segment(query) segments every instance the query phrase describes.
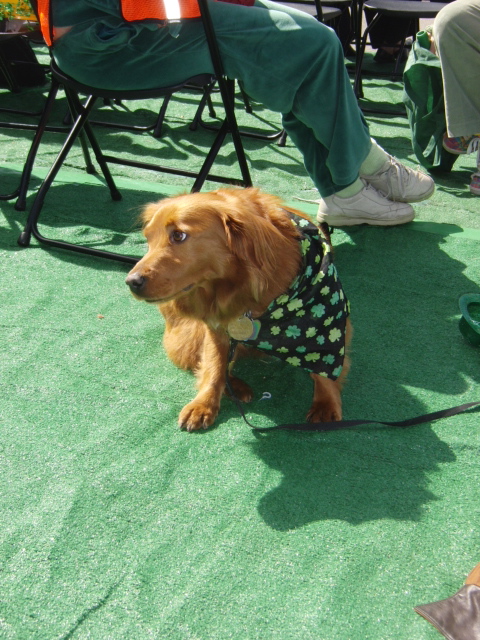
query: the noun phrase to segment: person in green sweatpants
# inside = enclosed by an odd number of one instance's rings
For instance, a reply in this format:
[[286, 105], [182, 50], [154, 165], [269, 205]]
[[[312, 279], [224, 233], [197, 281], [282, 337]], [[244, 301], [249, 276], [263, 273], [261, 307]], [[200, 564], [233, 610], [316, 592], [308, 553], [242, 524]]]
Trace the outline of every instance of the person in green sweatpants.
[[[366, 123], [356, 101], [345, 67], [342, 46], [334, 32], [307, 14], [267, 0], [256, 0], [252, 6], [212, 0], [209, 6], [225, 72], [228, 77], [237, 79], [250, 97], [282, 115], [285, 130], [302, 154], [306, 169], [320, 194], [318, 218], [337, 226], [363, 223], [389, 225], [410, 221], [415, 215], [409, 203], [428, 198], [433, 193], [434, 185], [430, 177], [402, 165], [371, 140]], [[55, 35], [53, 54], [61, 70], [79, 81], [106, 89], [143, 89], [174, 83], [193, 75], [211, 72], [212, 67], [201, 23], [186, 20], [180, 26], [123, 22], [118, 0], [52, 0]]]

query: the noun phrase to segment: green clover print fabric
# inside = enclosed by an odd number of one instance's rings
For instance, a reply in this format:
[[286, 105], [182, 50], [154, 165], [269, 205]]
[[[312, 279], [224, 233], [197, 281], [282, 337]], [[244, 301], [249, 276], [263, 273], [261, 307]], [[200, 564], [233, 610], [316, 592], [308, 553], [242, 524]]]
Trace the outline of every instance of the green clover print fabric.
[[309, 221], [293, 214], [289, 214], [301, 234], [300, 243], [304, 266], [287, 291], [272, 302], [265, 313], [259, 318], [260, 328], [257, 337], [243, 342], [286, 361], [290, 364], [333, 379], [337, 378], [342, 370], [345, 353], [345, 334], [346, 322], [349, 312], [349, 305], [341, 286], [332, 258], [330, 247], [321, 234], [320, 230]]

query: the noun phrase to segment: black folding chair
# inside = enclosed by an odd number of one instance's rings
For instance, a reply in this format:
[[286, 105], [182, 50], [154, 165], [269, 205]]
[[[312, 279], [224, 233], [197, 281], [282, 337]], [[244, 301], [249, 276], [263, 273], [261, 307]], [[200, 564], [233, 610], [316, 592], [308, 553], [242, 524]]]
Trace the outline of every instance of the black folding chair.
[[[304, 12], [314, 17], [320, 22], [330, 25], [332, 25], [351, 4], [353, 0], [333, 0], [326, 5], [320, 0], [276, 0], [280, 5], [284, 5]], [[268, 133], [262, 131], [250, 129], [241, 129], [240, 134], [245, 137], [269, 141], [277, 140], [278, 146], [285, 146], [287, 137], [286, 131], [283, 129]], [[203, 118], [203, 112], [205, 107], [205, 103], [201, 103], [198, 108], [190, 129], [195, 130], [199, 125], [206, 129], [214, 131], [218, 130], [218, 125], [206, 122]], [[253, 114], [253, 109], [250, 103], [250, 99], [240, 86], [239, 88], [245, 110], [248, 114]], [[210, 110], [210, 116], [215, 119], [215, 111]]]
[[[419, 20], [425, 18], [434, 19], [438, 12], [449, 3], [412, 0], [358, 0], [358, 4], [357, 43], [357, 48], [354, 85], [354, 92], [357, 98], [363, 98], [362, 71], [364, 56], [370, 32], [377, 23], [381, 16], [408, 18], [405, 34], [400, 49], [397, 60], [401, 60], [407, 34], [412, 32], [416, 33], [419, 29]], [[372, 19], [361, 36], [361, 18], [364, 9], [370, 9], [375, 12]], [[396, 67], [392, 73], [401, 80], [402, 74], [397, 62]], [[362, 109], [370, 113], [388, 113], [381, 110], [371, 109]], [[389, 115], [395, 115], [390, 110]], [[407, 115], [403, 111], [401, 115]]]
[[[31, 47], [32, 40], [41, 42], [41, 35], [37, 29], [32, 30], [26, 29], [18, 32], [0, 32], [0, 70], [5, 88], [15, 94], [20, 94], [25, 87], [41, 86], [47, 82], [45, 66], [38, 62]], [[0, 114], [8, 114], [0, 122], [1, 129], [36, 131], [38, 120], [42, 112], [41, 107], [35, 111], [2, 105], [0, 109]], [[21, 187], [19, 185], [12, 193], [0, 194], [0, 201], [16, 199], [20, 192]], [[11, 57], [7, 54], [9, 45], [16, 45]], [[22, 120], [26, 117], [34, 120], [27, 122], [19, 122], [16, 116], [21, 116]], [[17, 73], [21, 73], [22, 81], [18, 78]]]
[[[44, 124], [39, 127], [39, 120], [45, 107], [45, 100], [44, 106], [35, 111], [5, 107], [0, 107], [0, 113], [33, 118], [35, 122], [20, 122], [16, 119], [0, 120], [0, 128], [33, 131], [35, 135], [31, 144], [20, 178], [18, 186], [12, 192], [0, 194], [0, 201], [17, 199], [14, 206], [17, 211], [24, 211], [26, 207], [26, 201], [29, 183], [35, 159], [42, 136], [45, 131], [68, 134], [72, 124], [71, 112], [67, 113], [61, 124]], [[22, 89], [12, 71], [18, 67], [30, 67], [29, 80], [39, 85], [49, 83], [49, 96], [58, 94], [58, 82], [52, 88], [48, 64], [39, 64], [32, 49], [30, 56], [24, 55], [25, 58], [32, 58], [26, 61], [16, 59], [12, 61], [5, 54], [1, 45], [8, 40], [22, 41], [24, 51], [28, 53], [31, 43], [46, 45], [39, 27], [37, 18], [37, 23], [32, 22], [20, 31], [16, 32], [0, 32], [0, 71], [9, 90], [14, 93], [20, 93]], [[142, 133], [151, 131], [153, 136], [159, 138], [162, 134], [162, 129], [168, 104], [171, 98], [171, 94], [166, 94], [163, 99], [159, 112], [152, 123], [145, 125], [107, 120], [90, 119], [91, 124], [105, 127]], [[105, 98], [104, 104], [124, 107], [121, 101], [116, 98], [112, 100]], [[36, 0], [30, 0], [33, 15], [38, 15], [38, 8]], [[94, 172], [93, 166], [86, 154], [87, 171]], [[201, 102], [208, 101], [208, 96], [203, 96]], [[203, 90], [203, 87], [192, 87], [198, 90]], [[85, 154], [87, 147], [82, 142]]]
[[[114, 163], [194, 178], [194, 182], [191, 191], [199, 191], [207, 179], [212, 181], [240, 186], [252, 186], [251, 178], [237, 123], [233, 105], [234, 83], [225, 77], [216, 39], [206, 0], [198, 0], [201, 14], [201, 18], [208, 44], [214, 72], [189, 78], [173, 86], [164, 86], [149, 90], [129, 91], [104, 90], [88, 86], [78, 82], [68, 76], [53, 62], [51, 67], [52, 87], [39, 126], [37, 138], [41, 139], [42, 131], [48, 121], [56, 95], [60, 86], [64, 87], [69, 103], [71, 112], [75, 114], [72, 126], [64, 144], [37, 193], [27, 220], [25, 227], [18, 240], [19, 245], [25, 247], [29, 245], [32, 236], [45, 245], [134, 264], [139, 258], [45, 237], [39, 230], [38, 223], [46, 195], [75, 141], [84, 133], [100, 167], [111, 194], [112, 200], [119, 200], [121, 196], [115, 185], [107, 163]], [[99, 98], [114, 100], [137, 100], [166, 97], [190, 85], [205, 87], [205, 94], [214, 83], [218, 86], [225, 111], [225, 117], [205, 158], [199, 171], [190, 171], [185, 169], [135, 161], [129, 159], [104, 154], [101, 149], [93, 132], [89, 118], [95, 103]], [[213, 164], [228, 134], [232, 137], [241, 178], [218, 176], [210, 173]], [[84, 154], [87, 160], [87, 171], [92, 172], [93, 166], [88, 159], [88, 152], [84, 140]], [[88, 96], [85, 102], [80, 99], [80, 95]]]

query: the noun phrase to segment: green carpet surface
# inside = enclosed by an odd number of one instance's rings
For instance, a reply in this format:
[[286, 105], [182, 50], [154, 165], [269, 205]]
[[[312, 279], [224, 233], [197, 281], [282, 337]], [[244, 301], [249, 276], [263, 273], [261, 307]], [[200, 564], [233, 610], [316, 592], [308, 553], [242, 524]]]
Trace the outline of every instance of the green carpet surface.
[[[258, 436], [244, 423], [235, 405], [225, 397], [216, 426], [202, 433], [183, 433], [176, 426], [178, 412], [194, 395], [194, 379], [168, 361], [162, 347], [163, 321], [156, 308], [135, 301], [124, 284], [127, 265], [38, 246], [20, 248], [16, 242], [28, 213], [14, 210], [14, 200], [0, 202], [1, 307], [2, 338], [0, 415], [0, 638], [7, 640], [142, 640], [162, 638], [177, 640], [434, 640], [441, 635], [414, 611], [413, 606], [453, 596], [480, 558], [479, 419], [478, 410], [401, 431], [372, 425], [337, 433], [274, 432]], [[474, 161], [473, 156], [459, 158], [450, 174], [435, 176], [437, 188], [433, 198], [417, 205], [415, 222], [394, 228], [354, 227], [333, 233], [337, 266], [351, 304], [354, 329], [351, 372], [344, 394], [344, 418], [398, 420], [480, 399], [479, 350], [464, 342], [458, 328], [460, 294], [479, 292], [480, 200], [467, 192]], [[47, 196], [40, 226], [47, 235], [140, 256], [146, 249], [136, 221], [143, 205], [166, 195], [189, 190], [192, 181], [111, 165], [123, 199], [113, 203], [101, 178], [84, 173], [81, 150], [75, 147]], [[191, 166], [200, 161], [213, 135], [207, 130], [188, 131], [199, 95], [179, 94], [169, 107], [163, 138], [95, 127], [104, 150]], [[256, 391], [246, 415], [258, 427], [305, 420], [313, 385], [308, 374], [279, 361], [259, 359], [239, 363], [238, 372]], [[297, 199], [318, 197], [291, 142], [283, 149], [274, 142], [244, 139], [255, 185], [314, 215], [316, 208]], [[0, 128], [0, 192], [14, 190], [33, 132]], [[409, 166], [416, 166], [405, 117], [367, 116], [376, 141]], [[99, 109], [99, 119], [153, 122], [159, 104], [135, 103]], [[27, 205], [58, 151], [62, 135], [49, 133], [41, 144]], [[398, 82], [365, 79], [366, 103], [399, 104], [402, 95]], [[279, 117], [254, 103], [254, 116], [239, 111], [240, 124], [274, 132], [280, 125]], [[45, 91], [0, 92], [3, 107], [40, 108]], [[239, 175], [230, 144], [216, 165], [216, 171]], [[66, 114], [66, 104], [62, 93], [54, 112], [58, 122]]]

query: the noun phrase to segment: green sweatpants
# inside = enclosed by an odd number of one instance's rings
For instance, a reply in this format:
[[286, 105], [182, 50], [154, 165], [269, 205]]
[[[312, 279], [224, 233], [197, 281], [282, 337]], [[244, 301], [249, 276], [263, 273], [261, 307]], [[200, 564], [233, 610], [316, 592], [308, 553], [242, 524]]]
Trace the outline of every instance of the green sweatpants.
[[[333, 31], [305, 13], [265, 0], [256, 0], [254, 7], [211, 1], [210, 8], [225, 71], [228, 77], [239, 80], [248, 95], [269, 109], [282, 114], [284, 127], [292, 140], [302, 154], [307, 172], [323, 197], [336, 193], [357, 180], [360, 166], [369, 153], [371, 144], [368, 128], [355, 99], [345, 67], [342, 46]], [[184, 22], [177, 35], [173, 29], [152, 25], [126, 24], [115, 13], [113, 0], [71, 0], [68, 17], [55, 12], [55, 26], [77, 25], [54, 45], [54, 56], [63, 71], [80, 81], [103, 88], [120, 89], [150, 88], [183, 80], [187, 77], [213, 71], [201, 25], [196, 22]], [[82, 15], [80, 24], [72, 22], [71, 9], [84, 3], [92, 13], [91, 20]], [[101, 16], [101, 6], [107, 7]]]

